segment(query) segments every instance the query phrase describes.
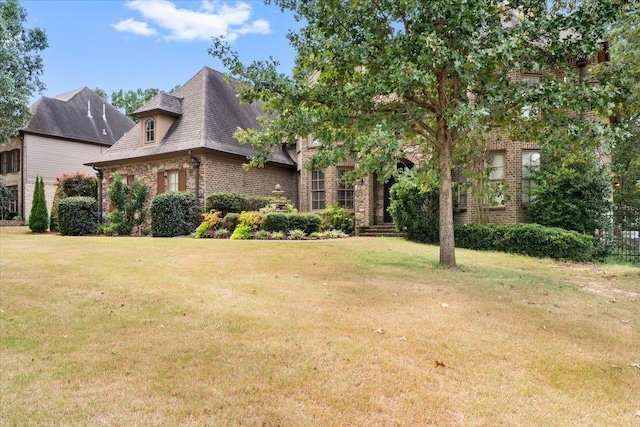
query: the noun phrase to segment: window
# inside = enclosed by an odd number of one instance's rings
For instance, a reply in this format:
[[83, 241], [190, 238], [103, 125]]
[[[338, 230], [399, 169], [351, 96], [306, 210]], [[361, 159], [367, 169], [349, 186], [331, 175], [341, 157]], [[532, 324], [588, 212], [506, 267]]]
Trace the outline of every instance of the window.
[[310, 136], [309, 139], [309, 145], [312, 147], [319, 147], [320, 145], [320, 141], [319, 139], [312, 136]]
[[[521, 114], [523, 118], [530, 118], [539, 115], [539, 113], [536, 108], [535, 108], [530, 105], [524, 105], [521, 110]], [[537, 75], [523, 75], [520, 80], [521, 82], [527, 85], [538, 85], [541, 81], [541, 77]]]
[[155, 122], [153, 119], [149, 119], [145, 121], [145, 143], [151, 143], [155, 142]]
[[326, 198], [325, 183], [324, 172], [317, 170], [313, 170], [311, 174], [311, 181], [312, 210], [318, 210], [325, 209], [326, 205]]
[[540, 153], [537, 151], [522, 152], [522, 188], [521, 192], [522, 196], [522, 203], [530, 203], [533, 199], [532, 191], [535, 187], [535, 184], [531, 178], [532, 171], [533, 172], [540, 169]]
[[177, 171], [171, 171], [167, 173], [167, 191], [179, 191], [179, 172]]
[[0, 174], [15, 173], [20, 171], [20, 152], [19, 148], [14, 150], [8, 151], [0, 153]]
[[347, 209], [354, 209], [354, 195], [353, 193], [354, 189], [353, 185], [347, 184], [344, 181], [344, 176], [347, 170], [341, 168], [338, 172], [338, 195], [337, 200], [339, 205]]
[[501, 205], [504, 203], [504, 163], [504, 153], [491, 153], [488, 158], [486, 165], [489, 171], [489, 181], [492, 191], [492, 204]]
[[456, 188], [456, 195], [458, 207], [463, 208], [467, 208], [467, 188], [466, 179], [462, 167], [457, 170]]

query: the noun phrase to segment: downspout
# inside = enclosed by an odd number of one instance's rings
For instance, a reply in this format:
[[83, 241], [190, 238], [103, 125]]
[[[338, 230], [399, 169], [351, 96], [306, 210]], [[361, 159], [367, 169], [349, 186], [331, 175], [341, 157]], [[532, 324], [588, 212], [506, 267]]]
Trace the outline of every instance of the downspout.
[[21, 178], [20, 189], [20, 201], [21, 205], [20, 208], [21, 212], [20, 212], [24, 222], [26, 217], [25, 206], [25, 189], [26, 185], [25, 178], [26, 157], [24, 139], [24, 133], [21, 129], [19, 132], [20, 146]]
[[199, 177], [201, 161], [192, 154], [192, 150], [189, 150], [188, 153], [189, 157], [192, 159], [191, 164], [193, 166], [195, 173], [195, 194], [198, 201], [200, 203], [199, 181]]
[[91, 167], [96, 171], [96, 175], [98, 179], [98, 222], [101, 223], [103, 222], [103, 212], [102, 205], [103, 207], [102, 196], [103, 174], [102, 170], [99, 169], [95, 167], [95, 164], [91, 164]]

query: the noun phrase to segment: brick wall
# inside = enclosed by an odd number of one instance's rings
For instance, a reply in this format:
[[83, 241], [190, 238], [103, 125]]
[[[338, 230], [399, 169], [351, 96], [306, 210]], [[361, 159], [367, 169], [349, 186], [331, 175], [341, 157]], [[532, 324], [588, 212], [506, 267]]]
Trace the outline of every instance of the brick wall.
[[[236, 191], [256, 195], [270, 195], [276, 184], [280, 184], [286, 196], [295, 203], [297, 196], [296, 173], [294, 169], [282, 166], [270, 165], [257, 169], [252, 169], [247, 172], [243, 171], [242, 166], [247, 160], [236, 156], [214, 153], [208, 153], [204, 155], [195, 156], [201, 161], [199, 172], [199, 200], [203, 208], [206, 196], [212, 193], [220, 191]], [[136, 181], [140, 181], [147, 185], [149, 189], [147, 209], [150, 207], [151, 201], [158, 193], [158, 180], [163, 178], [165, 190], [167, 186], [165, 171], [185, 171], [187, 191], [195, 192], [196, 170], [192, 159], [188, 156], [183, 156], [139, 163], [129, 163], [103, 168], [103, 209], [107, 210], [108, 202], [108, 188], [116, 171], [122, 176], [133, 176]]]

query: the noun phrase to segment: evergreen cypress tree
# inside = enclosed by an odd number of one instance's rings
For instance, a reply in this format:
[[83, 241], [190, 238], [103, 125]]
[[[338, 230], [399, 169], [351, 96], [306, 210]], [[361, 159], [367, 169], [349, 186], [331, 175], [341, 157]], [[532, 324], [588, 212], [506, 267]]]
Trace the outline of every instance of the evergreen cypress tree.
[[32, 201], [32, 206], [29, 219], [29, 227], [32, 232], [46, 232], [49, 226], [49, 219], [46, 202], [43, 179], [38, 175], [36, 178], [34, 193]]

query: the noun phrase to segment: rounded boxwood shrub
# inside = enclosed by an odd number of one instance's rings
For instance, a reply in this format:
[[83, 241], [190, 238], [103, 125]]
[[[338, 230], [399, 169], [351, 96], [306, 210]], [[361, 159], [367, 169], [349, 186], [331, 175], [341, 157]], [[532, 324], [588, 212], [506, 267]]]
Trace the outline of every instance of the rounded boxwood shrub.
[[280, 212], [271, 212], [264, 215], [262, 226], [261, 224], [261, 229], [270, 232], [285, 232], [289, 230], [289, 222], [287, 214]]
[[157, 195], [153, 198], [151, 206], [151, 232], [153, 237], [172, 237], [192, 234], [199, 224], [200, 214], [199, 204], [194, 194], [187, 192], [168, 192]]
[[70, 197], [60, 200], [58, 206], [58, 226], [59, 230], [62, 235], [74, 236], [90, 234], [95, 232], [98, 224], [98, 204], [96, 199], [92, 197], [85, 197], [77, 196], [75, 197]]
[[293, 213], [291, 214], [287, 214], [289, 225], [289, 230], [298, 229], [304, 231], [308, 235], [314, 232], [319, 231], [322, 224], [322, 219], [318, 214], [310, 213]]
[[205, 206], [206, 211], [221, 211], [223, 216], [229, 213], [240, 213], [244, 211], [257, 211], [266, 206], [268, 206], [272, 198], [268, 196], [256, 196], [244, 194], [236, 192], [218, 192], [210, 194], [206, 199]]
[[227, 213], [222, 220], [221, 225], [232, 233], [235, 229], [239, 223], [240, 214], [238, 213]]

